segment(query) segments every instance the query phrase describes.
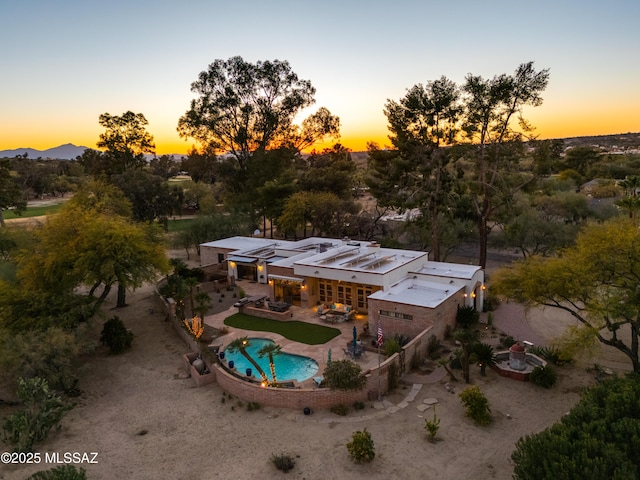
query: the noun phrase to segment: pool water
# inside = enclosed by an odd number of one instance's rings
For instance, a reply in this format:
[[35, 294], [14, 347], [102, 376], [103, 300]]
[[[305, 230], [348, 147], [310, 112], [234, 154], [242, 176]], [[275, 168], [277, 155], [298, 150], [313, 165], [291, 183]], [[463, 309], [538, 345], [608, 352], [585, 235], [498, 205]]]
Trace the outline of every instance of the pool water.
[[[281, 352], [273, 357], [274, 361], [276, 375], [278, 382], [282, 381], [293, 380], [301, 382], [314, 376], [317, 372], [319, 367], [316, 361], [308, 357]], [[257, 353], [264, 345], [276, 343], [271, 340], [260, 338], [248, 338], [250, 345], [245, 349], [250, 357], [255, 360], [263, 370], [270, 381], [273, 381], [269, 364], [268, 355], [260, 358]], [[225, 348], [225, 361], [234, 360], [234, 369], [243, 374], [247, 368], [251, 368], [254, 377], [260, 378], [259, 373], [255, 371], [255, 367], [238, 351], [231, 353]]]

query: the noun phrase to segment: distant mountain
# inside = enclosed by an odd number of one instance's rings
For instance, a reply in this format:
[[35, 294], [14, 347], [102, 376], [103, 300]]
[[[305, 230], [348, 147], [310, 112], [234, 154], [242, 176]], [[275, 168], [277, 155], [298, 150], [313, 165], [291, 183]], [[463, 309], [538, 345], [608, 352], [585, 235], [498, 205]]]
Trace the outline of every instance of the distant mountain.
[[0, 150], [0, 158], [7, 157], [11, 158], [19, 155], [23, 155], [27, 154], [29, 159], [35, 159], [39, 158], [48, 159], [62, 159], [71, 160], [82, 154], [89, 147], [81, 146], [77, 146], [69, 143], [64, 145], [44, 150], [39, 150], [31, 148], [21, 148], [10, 150]]

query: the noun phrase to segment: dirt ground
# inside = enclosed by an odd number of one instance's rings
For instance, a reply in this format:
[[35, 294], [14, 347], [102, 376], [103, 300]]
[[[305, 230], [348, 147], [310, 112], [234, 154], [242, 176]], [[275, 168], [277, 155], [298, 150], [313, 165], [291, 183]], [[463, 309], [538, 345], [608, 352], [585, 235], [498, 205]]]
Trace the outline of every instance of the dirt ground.
[[[454, 393], [448, 393], [443, 381], [428, 382], [429, 377], [414, 374], [382, 402], [368, 402], [363, 410], [352, 410], [344, 417], [325, 411], [316, 411], [307, 417], [298, 411], [268, 407], [252, 412], [236, 398], [230, 398], [215, 384], [196, 388], [184, 369], [181, 355], [188, 351], [165, 318], [149, 285], [128, 294], [128, 307], [114, 310], [115, 298], [108, 298], [105, 319], [117, 313], [135, 334], [133, 349], [115, 357], [99, 347], [83, 364], [80, 386], [82, 393], [75, 406], [64, 418], [61, 429], [35, 449], [42, 454], [75, 452], [98, 453], [95, 464], [82, 464], [91, 479], [270, 479], [283, 477], [270, 461], [271, 455], [288, 454], [295, 458], [296, 465], [287, 478], [312, 480], [321, 479], [381, 479], [385, 478], [424, 479], [511, 479], [513, 466], [509, 458], [520, 436], [540, 431], [557, 421], [576, 403], [583, 388], [595, 382], [593, 374], [586, 372], [586, 363], [559, 368], [559, 383], [551, 390], [501, 377], [491, 370], [483, 378], [475, 366], [472, 370], [472, 383], [478, 385], [490, 401], [492, 422], [488, 427], [476, 426], [465, 414], [457, 394], [465, 387], [463, 381], [452, 382]], [[505, 303], [505, 313], [496, 312], [496, 319], [520, 323], [544, 340], [561, 329], [566, 320], [546, 311], [524, 311]], [[354, 431], [365, 429], [371, 432], [377, 457], [371, 463], [358, 465], [352, 461], [345, 446]], [[38, 465], [0, 465], [0, 480], [23, 479], [34, 472], [55, 466], [43, 462]], [[437, 399], [436, 412], [441, 421], [436, 443], [428, 442], [424, 422], [433, 417], [433, 408], [425, 409], [427, 400]], [[101, 327], [98, 323], [95, 330], [96, 341]], [[611, 365], [615, 369], [617, 359], [613, 358]]]

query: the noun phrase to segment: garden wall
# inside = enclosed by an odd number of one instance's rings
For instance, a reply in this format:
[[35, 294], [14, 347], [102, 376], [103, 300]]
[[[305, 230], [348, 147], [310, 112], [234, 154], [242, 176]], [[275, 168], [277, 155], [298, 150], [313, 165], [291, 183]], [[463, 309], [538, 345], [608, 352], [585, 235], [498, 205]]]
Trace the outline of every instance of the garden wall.
[[394, 361], [395, 355], [381, 365], [380, 378], [376, 369], [366, 373], [367, 380], [366, 385], [362, 390], [348, 391], [331, 390], [327, 388], [281, 388], [263, 387], [258, 384], [242, 380], [236, 377], [217, 364], [213, 366], [216, 374], [216, 381], [224, 390], [247, 402], [256, 402], [262, 405], [285, 408], [290, 408], [302, 410], [306, 407], [313, 409], [327, 409], [335, 405], [350, 405], [354, 403], [377, 399], [379, 384], [383, 394], [387, 392], [389, 364]]
[[[422, 332], [404, 346], [400, 354], [396, 353], [384, 361], [380, 366], [364, 372], [367, 379], [365, 387], [361, 390], [353, 391], [342, 391], [325, 388], [283, 388], [263, 387], [259, 384], [249, 382], [233, 375], [204, 352], [202, 358], [218, 384], [227, 392], [247, 402], [256, 402], [262, 405], [285, 408], [302, 409], [306, 407], [314, 409], [327, 409], [336, 405], [350, 405], [355, 402], [376, 400], [378, 396], [386, 394], [389, 388], [389, 376], [394, 369], [398, 377], [411, 368], [414, 357], [425, 359], [431, 327]], [[176, 331], [189, 347], [192, 352], [200, 353], [202, 349], [201, 344], [192, 337], [175, 317], [175, 310], [172, 315], [171, 299], [167, 300], [157, 295]], [[278, 313], [263, 309], [256, 309], [271, 313]], [[191, 372], [190, 364], [186, 371]], [[198, 386], [201, 382], [194, 380]]]

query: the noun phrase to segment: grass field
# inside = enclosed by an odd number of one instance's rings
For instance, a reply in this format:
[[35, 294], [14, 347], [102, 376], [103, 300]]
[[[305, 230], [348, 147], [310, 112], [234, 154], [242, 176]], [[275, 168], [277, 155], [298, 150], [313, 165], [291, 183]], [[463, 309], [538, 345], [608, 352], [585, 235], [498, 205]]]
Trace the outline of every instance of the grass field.
[[237, 313], [224, 320], [225, 325], [247, 330], [269, 332], [277, 333], [290, 340], [310, 345], [315, 345], [324, 344], [342, 333], [339, 329], [297, 321], [282, 321], [274, 320]]
[[168, 225], [168, 231], [171, 233], [180, 232], [188, 229], [191, 224], [196, 219], [190, 218], [186, 219], [169, 220]]
[[9, 219], [22, 218], [27, 218], [40, 216], [57, 213], [63, 205], [61, 203], [59, 204], [40, 206], [29, 207], [20, 215], [16, 215], [13, 210], [7, 210], [3, 212], [3, 216], [5, 220]]

